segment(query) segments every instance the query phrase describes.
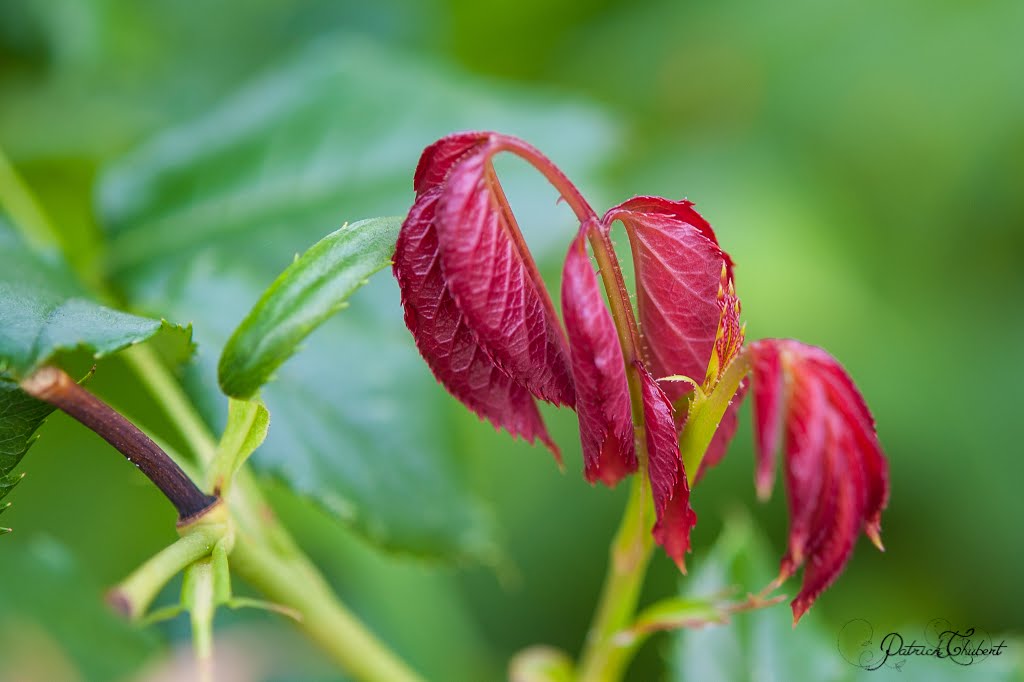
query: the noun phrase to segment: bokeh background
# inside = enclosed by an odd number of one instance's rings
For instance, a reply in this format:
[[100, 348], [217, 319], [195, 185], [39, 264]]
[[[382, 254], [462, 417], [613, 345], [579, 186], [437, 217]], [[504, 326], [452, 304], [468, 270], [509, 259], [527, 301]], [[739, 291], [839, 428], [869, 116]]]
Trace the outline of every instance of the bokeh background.
[[[166, 305], [152, 274], [197, 258], [158, 241], [135, 270], [106, 258], [107, 238], [143, 202], [159, 218], [167, 201], [194, 208], [213, 195], [231, 199], [216, 219], [236, 220], [239, 230], [211, 235], [251, 260], [264, 287], [293, 255], [347, 220], [404, 212], [411, 202], [411, 175], [422, 146], [447, 132], [471, 127], [524, 135], [560, 164], [598, 208], [644, 193], [694, 200], [735, 260], [748, 337], [791, 336], [828, 348], [849, 369], [872, 407], [892, 468], [892, 502], [884, 520], [885, 555], [862, 542], [842, 579], [816, 605], [811, 624], [829, 638], [853, 617], [915, 633], [934, 617], [1007, 634], [1024, 630], [1024, 460], [1018, 428], [1024, 394], [1024, 71], [1024, 5], [1017, 0], [845, 0], [829, 3], [557, 1], [299, 2], [237, 0], [199, 5], [168, 0], [5, 0], [0, 6], [0, 145], [61, 231], [73, 266], [86, 282], [113, 281], [141, 310], [196, 324], [200, 359], [188, 370], [191, 382], [207, 381], [221, 341], [256, 298], [203, 287]], [[435, 387], [423, 363], [411, 363], [394, 385], [419, 387], [444, 417], [436, 426], [498, 529], [493, 561], [446, 564], [381, 552], [326, 511], [311, 508], [280, 483], [271, 483], [274, 502], [347, 601], [432, 680], [499, 680], [512, 653], [540, 641], [579, 651], [625, 493], [585, 484], [572, 414], [545, 411], [568, 465], [561, 475], [546, 452], [492, 432]], [[0, 541], [0, 679], [153, 679], [170, 673], [188, 630], [179, 621], [141, 634], [126, 632], [97, 606], [99, 593], [173, 538], [173, 511], [122, 458], [66, 418], [53, 417], [20, 469], [28, 473], [2, 520], [16, 532]], [[730, 512], [749, 515], [775, 557], [783, 553], [786, 523], [783, 491], [763, 506], [754, 500], [749, 418], [747, 411], [729, 457], [694, 491], [696, 568]], [[218, 620], [224, 649], [252, 679], [338, 679], [321, 657], [275, 617], [233, 612]], [[512, 161], [502, 162], [514, 207], [552, 285], [574, 227], [549, 188]], [[117, 358], [102, 363], [92, 386], [155, 430], [174, 433]], [[270, 179], [315, 204], [246, 236], [246, 208]], [[662, 635], [644, 649], [630, 679], [661, 679], [674, 642]], [[401, 324], [397, 299], [385, 273], [364, 294], [377, 316]], [[646, 593], [648, 600], [675, 592], [679, 579], [670, 562], [657, 558]], [[342, 401], [358, 404], [363, 381], [356, 375], [336, 388]], [[341, 438], [331, 456], [356, 459], [367, 454]], [[356, 338], [361, 326], [339, 320], [330, 338]], [[979, 667], [957, 672], [957, 679], [988, 679]], [[395, 336], [404, 358], [413, 357], [411, 339]], [[223, 406], [205, 406], [214, 425]]]

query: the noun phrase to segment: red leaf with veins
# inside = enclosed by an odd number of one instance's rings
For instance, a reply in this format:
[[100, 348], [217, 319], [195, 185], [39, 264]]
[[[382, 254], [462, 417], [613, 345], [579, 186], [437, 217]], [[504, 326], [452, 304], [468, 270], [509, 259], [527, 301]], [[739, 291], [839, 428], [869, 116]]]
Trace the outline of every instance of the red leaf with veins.
[[794, 616], [794, 624], [806, 612], [821, 593], [834, 582], [850, 558], [856, 538], [863, 525], [864, 507], [864, 473], [851, 435], [839, 418], [833, 414], [827, 427], [829, 444], [828, 451], [832, 461], [833, 497], [830, 503], [832, 511], [830, 517], [821, 519], [814, 538], [808, 548], [808, 562], [801, 591], [791, 604]]
[[635, 363], [641, 379], [643, 407], [648, 455], [648, 471], [657, 519], [653, 532], [654, 539], [676, 563], [680, 570], [685, 572], [685, 555], [689, 548], [689, 534], [697, 519], [689, 503], [690, 492], [680, 453], [678, 437], [673, 417], [673, 408], [666, 394], [642, 364]]
[[[648, 367], [654, 376], [684, 375], [701, 383], [711, 359], [719, 325], [721, 309], [718, 295], [724, 265], [728, 279], [732, 280], [732, 261], [719, 247], [711, 227], [692, 207], [689, 201], [677, 202], [658, 197], [635, 197], [612, 209], [605, 215], [604, 224], [610, 226], [615, 219], [622, 221], [629, 235], [636, 273], [637, 304]], [[691, 390], [685, 382], [664, 386], [673, 403]]]
[[755, 485], [759, 498], [764, 500], [769, 497], [774, 484], [777, 454], [781, 445], [782, 421], [785, 397], [784, 375], [779, 364], [778, 348], [774, 344], [755, 342], [751, 347], [751, 359], [752, 371], [755, 378], [753, 389], [754, 411], [753, 415], [757, 461], [755, 477]]
[[565, 261], [562, 284], [562, 307], [568, 336], [576, 394], [576, 404], [587, 480], [593, 483], [598, 480], [612, 487], [626, 475], [637, 469], [630, 401], [623, 356], [614, 325], [599, 289], [597, 279], [586, 250], [586, 233], [584, 228], [573, 241]]
[[767, 339], [749, 345], [753, 376], [758, 455], [758, 487], [770, 486], [779, 431], [785, 432], [787, 484], [791, 519], [789, 549], [781, 567], [780, 579], [784, 579], [806, 562], [802, 590], [791, 606], [797, 621], [844, 568], [851, 555], [857, 536], [863, 528], [879, 547], [880, 515], [888, 500], [888, 479], [887, 466], [869, 413], [861, 395], [839, 363], [824, 351], [792, 340]]
[[414, 178], [414, 189], [418, 195], [444, 182], [453, 165], [469, 152], [483, 145], [491, 138], [491, 134], [482, 132], [463, 132], [444, 137], [425, 148], [418, 163]]
[[[435, 221], [442, 269], [448, 287], [467, 323], [498, 366], [537, 397], [557, 405], [574, 405], [575, 397], [565, 340], [549, 297], [491, 166], [491, 156], [500, 146], [502, 138], [493, 135], [486, 144], [474, 145], [450, 168], [438, 198]], [[422, 171], [421, 178], [435, 177], [427, 171]]]
[[822, 460], [822, 452], [830, 456], [836, 445], [836, 429], [828, 424], [833, 418], [822, 418], [819, 407], [825, 399], [820, 382], [813, 378], [799, 375], [789, 378], [793, 386], [792, 397], [788, 404], [785, 426], [786, 462], [785, 467], [790, 516], [788, 560], [795, 567], [803, 563], [808, 542], [820, 501], [832, 502], [834, 495], [828, 475], [834, 467], [830, 459]]
[[560, 461], [559, 452], [547, 432], [531, 396], [525, 388], [517, 384], [494, 364], [469, 327], [445, 283], [438, 255], [437, 235], [433, 222], [439, 189], [435, 188], [421, 195], [414, 204], [401, 230], [396, 248], [393, 270], [401, 290], [406, 323], [414, 337], [417, 347], [436, 377], [452, 395], [468, 406], [479, 416], [531, 442], [537, 437], [548, 446]]

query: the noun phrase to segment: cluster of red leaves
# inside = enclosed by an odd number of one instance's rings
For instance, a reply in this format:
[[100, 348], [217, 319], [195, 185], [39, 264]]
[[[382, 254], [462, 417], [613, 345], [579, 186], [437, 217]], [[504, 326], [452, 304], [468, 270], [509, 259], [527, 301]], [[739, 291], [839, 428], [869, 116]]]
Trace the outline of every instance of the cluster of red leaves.
[[[587, 480], [611, 486], [640, 467], [647, 471], [657, 518], [653, 538], [682, 569], [695, 516], [679, 447], [679, 430], [685, 426], [685, 409], [677, 414], [674, 405], [688, 396], [696, 382], [657, 382], [656, 376], [704, 377], [703, 390], [713, 391], [726, 368], [740, 357], [753, 364], [760, 453], [758, 488], [769, 485], [778, 433], [785, 428], [793, 527], [782, 575], [786, 576], [811, 557], [794, 611], [801, 613], [841, 570], [866, 519], [869, 534], [877, 538], [879, 515], [888, 495], [885, 465], [866, 406], [842, 369], [823, 352], [790, 342], [760, 341], [745, 351], [730, 257], [721, 249], [711, 227], [688, 202], [636, 196], [598, 217], [568, 179], [544, 155], [520, 139], [475, 131], [445, 137], [424, 150], [415, 177], [416, 198], [401, 231], [394, 259], [394, 273], [400, 285], [406, 322], [424, 359], [447, 390], [482, 418], [531, 442], [539, 439], [561, 458], [538, 412], [536, 400], [572, 407], [578, 414]], [[507, 150], [529, 161], [552, 182], [576, 213], [581, 226], [565, 257], [561, 296], [564, 329], [493, 170], [492, 157]], [[608, 233], [616, 221], [625, 225], [635, 266], [637, 323]], [[723, 418], [705, 456], [703, 469], [721, 459], [736, 427], [736, 409], [747, 389], [744, 381]], [[587, 249], [588, 240], [601, 263], [612, 310], [605, 305]]]

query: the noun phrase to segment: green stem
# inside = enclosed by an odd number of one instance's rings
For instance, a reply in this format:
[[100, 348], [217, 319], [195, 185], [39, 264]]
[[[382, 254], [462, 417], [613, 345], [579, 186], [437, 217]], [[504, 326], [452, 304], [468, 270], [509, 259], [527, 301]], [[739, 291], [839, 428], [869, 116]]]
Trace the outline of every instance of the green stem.
[[654, 545], [651, 533], [653, 508], [643, 476], [634, 476], [626, 509], [610, 549], [609, 567], [598, 605], [580, 660], [578, 680], [582, 682], [609, 682], [620, 678], [628, 662], [632, 649], [614, 642], [614, 635], [630, 625], [634, 615]]
[[283, 557], [271, 551], [264, 545], [240, 536], [231, 557], [232, 565], [238, 574], [272, 601], [293, 609], [299, 616], [299, 627], [331, 657], [341, 668], [358, 680], [389, 682], [419, 682], [421, 678], [378, 641], [338, 600], [320, 573], [304, 556]]
[[196, 660], [198, 682], [214, 682], [213, 661], [213, 622], [216, 605], [215, 579], [212, 559], [208, 557], [192, 563], [186, 570], [182, 590], [182, 603], [186, 605], [189, 612], [193, 643], [193, 649]]
[[36, 201], [34, 196], [25, 184], [1, 149], [0, 150], [0, 205], [6, 210], [14, 225], [23, 235], [30, 244], [37, 249], [47, 249], [59, 246], [60, 240], [58, 235]]
[[[417, 682], [421, 679], [368, 631], [341, 603], [322, 575], [302, 551], [265, 501], [248, 468], [244, 465], [235, 476], [234, 483], [226, 498], [237, 532], [237, 538], [230, 556], [231, 564], [237, 573], [271, 601], [300, 614], [300, 627], [345, 671], [356, 679], [368, 682]], [[215, 457], [216, 444], [194, 407], [164, 364], [150, 352], [136, 353], [130, 364], [153, 394], [201, 461], [208, 465]], [[146, 351], [145, 347], [134, 347], [132, 351]]]
[[209, 555], [215, 544], [227, 533], [224, 524], [204, 524], [197, 525], [175, 542], [162, 550], [144, 563], [108, 594], [108, 601], [117, 609], [134, 620], [142, 617], [161, 589], [176, 575], [194, 562]]
[[[134, 618], [141, 616], [163, 586], [176, 574], [210, 554], [214, 546], [235, 526], [243, 541], [237, 542], [230, 558], [239, 565], [239, 573], [272, 599], [302, 614], [302, 627], [347, 673], [364, 682], [419, 682], [420, 678], [368, 632], [343, 606], [314, 565], [298, 547], [286, 528], [278, 521], [245, 466], [239, 472], [228, 502], [230, 517], [225, 524], [198, 522], [182, 530], [183, 537], [148, 560], [110, 594], [113, 604]], [[176, 379], [149, 346], [135, 346], [121, 354], [179, 431], [205, 471], [214, 458], [218, 443]], [[21, 181], [0, 150], [0, 207], [5, 208], [25, 238], [36, 247], [60, 246], [60, 239], [27, 186]], [[220, 504], [211, 515], [228, 514]]]

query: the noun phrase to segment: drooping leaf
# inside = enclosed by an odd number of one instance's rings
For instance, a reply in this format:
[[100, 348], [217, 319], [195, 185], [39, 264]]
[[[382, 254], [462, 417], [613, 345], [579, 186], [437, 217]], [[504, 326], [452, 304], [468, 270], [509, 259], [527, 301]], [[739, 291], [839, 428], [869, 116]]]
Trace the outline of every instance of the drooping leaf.
[[438, 195], [434, 221], [437, 232], [438, 252], [446, 285], [471, 329], [498, 366], [537, 397], [557, 405], [575, 405], [575, 399], [565, 339], [549, 296], [492, 166], [492, 157], [502, 146], [504, 137], [492, 133], [485, 144], [475, 146], [451, 167]]
[[403, 226], [395, 254], [394, 273], [402, 293], [406, 324], [412, 333], [418, 349], [436, 377], [450, 393], [481, 417], [532, 443], [537, 437], [559, 457], [558, 450], [548, 434], [534, 401], [528, 390], [499, 368], [485, 351], [468, 325], [447, 286], [441, 270], [434, 216], [439, 189], [434, 188], [419, 196]]
[[[656, 378], [678, 375], [687, 376], [699, 382], [704, 378], [711, 360], [721, 316], [719, 294], [724, 268], [727, 280], [732, 281], [732, 261], [720, 248], [710, 226], [692, 207], [689, 201], [674, 202], [658, 197], [635, 197], [609, 210], [604, 219], [607, 225], [618, 219], [626, 226], [634, 259], [640, 328], [649, 369]], [[665, 391], [674, 402], [691, 390], [686, 383], [666, 384]]]
[[630, 401], [623, 356], [614, 324], [600, 292], [595, 274], [586, 250], [586, 235], [582, 231], [573, 242], [566, 257], [562, 282], [562, 305], [569, 343], [576, 394], [576, 404], [587, 479], [592, 482], [599, 480], [610, 487], [637, 468]]
[[753, 371], [758, 453], [758, 483], [770, 482], [777, 430], [781, 424], [785, 434], [787, 482], [791, 520], [789, 550], [781, 563], [780, 580], [787, 578], [806, 562], [802, 591], [791, 604], [797, 621], [842, 571], [851, 556], [857, 536], [863, 529], [880, 548], [880, 514], [888, 499], [888, 471], [874, 428], [874, 423], [860, 395], [839, 363], [823, 350], [792, 340], [764, 339], [751, 344], [748, 351]]
[[[217, 353], [263, 290], [304, 248], [349, 219], [406, 213], [411, 202], [409, 183], [421, 148], [454, 128], [476, 126], [481, 120], [528, 136], [584, 168], [606, 153], [613, 129], [590, 109], [562, 100], [546, 104], [517, 91], [502, 91], [356, 41], [339, 40], [301, 52], [204, 115], [153, 138], [109, 168], [99, 184], [100, 213], [112, 239], [109, 251], [114, 280], [138, 308], [193, 320], [200, 349], [198, 363], [187, 371], [189, 391], [216, 427], [226, 418], [215, 378]], [[401, 319], [398, 289], [388, 277], [377, 277], [350, 299], [350, 309], [325, 321], [260, 394], [274, 417], [274, 427], [251, 461], [258, 470], [276, 477], [383, 547], [432, 556], [462, 557], [487, 555], [493, 549], [489, 516], [469, 486], [467, 469], [476, 459], [451, 433], [454, 406], [424, 367]], [[547, 210], [547, 198], [523, 203], [525, 212]], [[546, 226], [540, 224], [528, 239], [542, 245]], [[509, 182], [527, 175], [514, 168]]]
[[298, 349], [298, 344], [326, 319], [345, 306], [349, 296], [366, 282], [368, 277], [390, 264], [400, 223], [398, 218], [378, 218], [347, 225], [320, 240], [284, 271], [267, 290], [230, 338], [221, 355], [218, 368], [220, 386], [228, 396], [243, 399], [249, 398], [270, 379], [273, 372]]
[[98, 358], [147, 340], [162, 332], [169, 335], [177, 335], [186, 347], [190, 331], [161, 321], [129, 314], [98, 304], [80, 286], [62, 261], [54, 254], [36, 253], [26, 245], [0, 215], [0, 373], [18, 380], [63, 353], [83, 348]]
[[[47, 417], [55, 408], [47, 403], [35, 399], [20, 390], [15, 383], [0, 379], [0, 499], [1, 501], [22, 478], [12, 473], [35, 440], [34, 433]], [[4, 510], [6, 506], [0, 506], [0, 511]], [[0, 528], [0, 533], [8, 530]]]
[[689, 535], [698, 518], [689, 503], [690, 492], [682, 460], [673, 414], [673, 408], [667, 396], [647, 370], [637, 362], [636, 366], [640, 374], [648, 456], [648, 470], [657, 518], [657, 522], [653, 530], [654, 539], [685, 573], [685, 555], [690, 549]]

